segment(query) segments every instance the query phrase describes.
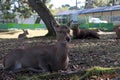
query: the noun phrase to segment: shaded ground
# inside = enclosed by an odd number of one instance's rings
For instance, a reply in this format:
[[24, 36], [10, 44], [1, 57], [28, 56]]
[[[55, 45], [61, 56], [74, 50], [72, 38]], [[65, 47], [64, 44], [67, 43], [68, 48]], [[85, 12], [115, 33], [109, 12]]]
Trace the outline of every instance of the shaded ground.
[[[96, 66], [107, 67], [111, 68], [116, 67], [120, 67], [120, 40], [116, 40], [116, 35], [114, 34], [101, 34], [100, 37], [102, 39], [90, 39], [84, 40], [86, 39], [82, 40], [78, 39], [79, 40], [72, 40], [69, 44], [69, 50], [70, 64], [69, 66], [70, 70], [74, 71], [77, 70], [83, 70]], [[46, 44], [52, 44], [56, 41], [55, 40], [54, 38], [47, 38], [42, 37], [38, 38], [31, 38], [23, 40], [13, 39], [0, 39], [0, 59], [11, 50], [19, 47], [24, 47], [35, 46], [41, 44], [41, 43]], [[116, 80], [120, 80], [120, 79], [114, 79]], [[13, 79], [9, 79], [7, 80], [11, 80]], [[118, 76], [119, 78], [120, 76], [120, 75]], [[65, 78], [64, 80], [66, 80]], [[67, 80], [69, 80], [68, 78]]]

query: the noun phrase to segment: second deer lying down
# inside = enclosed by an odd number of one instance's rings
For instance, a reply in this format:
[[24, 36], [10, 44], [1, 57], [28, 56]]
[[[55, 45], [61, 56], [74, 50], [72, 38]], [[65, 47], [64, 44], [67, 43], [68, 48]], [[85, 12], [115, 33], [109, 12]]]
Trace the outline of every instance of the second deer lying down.
[[30, 34], [28, 32], [28, 31], [23, 29], [23, 33], [18, 35], [18, 39], [24, 39], [28, 37], [26, 35]]
[[3, 61], [4, 69], [11, 72], [18, 72], [26, 70], [29, 70], [35, 72], [46, 72], [51, 71], [49, 72], [55, 71], [67, 69], [69, 60], [68, 55], [68, 47], [67, 42], [70, 41], [70, 34], [69, 36], [70, 31], [68, 26], [66, 26], [54, 25], [57, 36], [57, 43], [54, 45], [40, 45], [35, 47], [20, 49], [16, 49], [12, 51], [6, 55]]
[[114, 31], [116, 32], [117, 38], [115, 39], [120, 39], [120, 26], [115, 26]]
[[86, 29], [79, 29], [78, 24], [75, 24], [75, 26], [74, 24], [72, 28], [73, 32], [73, 38], [76, 39], [85, 39], [88, 38], [86, 39], [93, 38], [99, 39], [99, 36], [97, 32], [92, 30]]

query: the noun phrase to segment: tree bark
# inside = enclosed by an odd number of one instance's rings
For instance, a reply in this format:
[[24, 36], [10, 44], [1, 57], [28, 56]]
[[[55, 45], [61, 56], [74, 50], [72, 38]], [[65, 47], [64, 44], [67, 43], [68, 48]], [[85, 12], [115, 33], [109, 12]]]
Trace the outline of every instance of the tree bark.
[[48, 34], [45, 36], [55, 36], [56, 34], [54, 29], [51, 23], [53, 22], [53, 23], [57, 24], [56, 21], [51, 13], [44, 3], [40, 0], [28, 0], [29, 5], [34, 9], [32, 10], [35, 10], [44, 22], [48, 30]]
[[41, 20], [40, 16], [39, 18], [38, 16], [35, 22], [35, 24], [39, 24]]

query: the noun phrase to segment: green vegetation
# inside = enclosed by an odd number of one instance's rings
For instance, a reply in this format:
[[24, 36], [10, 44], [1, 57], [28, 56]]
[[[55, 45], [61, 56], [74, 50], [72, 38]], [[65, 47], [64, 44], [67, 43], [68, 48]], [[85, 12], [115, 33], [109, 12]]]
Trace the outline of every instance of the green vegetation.
[[106, 74], [114, 74], [116, 72], [116, 68], [108, 68], [98, 67], [94, 67], [89, 69], [88, 69], [84, 75], [79, 78], [82, 79], [87, 78], [93, 76], [98, 76]]
[[41, 80], [56, 79], [67, 79], [65, 78], [69, 79], [68, 78], [72, 80], [83, 80], [87, 78], [90, 78], [92, 76], [100, 76], [106, 74], [115, 74], [117, 68], [108, 68], [98, 67], [94, 67], [89, 69], [85, 71], [84, 71], [82, 75], [80, 74], [78, 73], [80, 72], [70, 73], [65, 73], [67, 74], [63, 73], [51, 73], [36, 75], [30, 76], [26, 75], [28, 76], [23, 75], [25, 76], [19, 76], [18, 75], [17, 80]]

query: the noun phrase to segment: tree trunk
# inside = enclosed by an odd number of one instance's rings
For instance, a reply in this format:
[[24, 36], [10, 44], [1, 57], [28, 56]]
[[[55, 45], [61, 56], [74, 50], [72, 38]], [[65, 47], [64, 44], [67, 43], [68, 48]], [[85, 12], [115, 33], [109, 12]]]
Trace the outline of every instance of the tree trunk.
[[34, 10], [35, 10], [44, 22], [48, 30], [48, 32], [47, 36], [55, 36], [55, 34], [56, 36], [55, 31], [52, 25], [51, 24], [52, 22], [56, 24], [57, 24], [56, 21], [51, 13], [44, 3], [40, 0], [28, 0], [29, 4], [33, 9]]
[[41, 20], [42, 19], [38, 16], [35, 22], [35, 24], [39, 24]]
[[93, 7], [92, 4], [92, 0], [86, 0], [85, 7], [85, 9], [88, 9]]

